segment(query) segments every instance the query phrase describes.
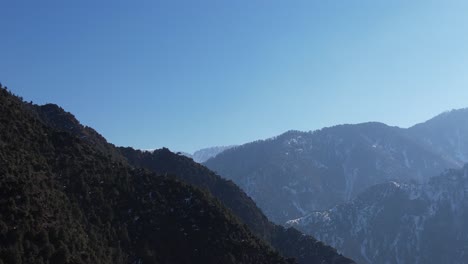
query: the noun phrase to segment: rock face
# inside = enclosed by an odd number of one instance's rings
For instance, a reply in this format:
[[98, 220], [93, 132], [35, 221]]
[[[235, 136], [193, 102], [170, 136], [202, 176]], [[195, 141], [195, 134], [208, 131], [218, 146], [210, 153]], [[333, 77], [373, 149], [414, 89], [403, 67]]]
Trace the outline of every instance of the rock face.
[[342, 125], [309, 132], [290, 131], [272, 139], [249, 143], [223, 152], [205, 163], [207, 167], [225, 177], [232, 180], [247, 192], [271, 220], [281, 224], [288, 220], [300, 217], [312, 211], [327, 209], [337, 204], [348, 201], [370, 186], [392, 180], [404, 182], [423, 182], [449, 168], [457, 167], [459, 163], [451, 158], [440, 154], [417, 140], [417, 131], [410, 133], [406, 130], [395, 127], [390, 127], [380, 123], [366, 123], [355, 125]]
[[440, 176], [432, 178], [427, 184], [402, 184], [391, 182], [374, 186], [364, 192], [350, 202], [336, 206], [326, 211], [314, 212], [304, 217], [289, 221], [287, 225], [296, 227], [334, 246], [341, 252], [353, 258], [359, 263], [468, 263], [468, 166], [461, 170], [450, 170]]

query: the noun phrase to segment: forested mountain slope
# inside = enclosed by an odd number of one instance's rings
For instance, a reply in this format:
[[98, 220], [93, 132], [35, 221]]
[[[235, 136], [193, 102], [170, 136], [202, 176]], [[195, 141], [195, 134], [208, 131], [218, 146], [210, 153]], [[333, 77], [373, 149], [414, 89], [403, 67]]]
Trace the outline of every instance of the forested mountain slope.
[[41, 123], [65, 134], [73, 134], [80, 143], [92, 149], [97, 153], [111, 162], [117, 163], [125, 167], [130, 163], [134, 167], [145, 167], [163, 175], [171, 175], [188, 183], [198, 186], [214, 195], [232, 212], [236, 215], [235, 219], [244, 222], [254, 233], [268, 242], [287, 257], [294, 257], [301, 263], [352, 263], [352, 261], [339, 255], [334, 249], [325, 245], [309, 236], [305, 236], [296, 230], [288, 230], [270, 223], [251, 199], [234, 184], [221, 178], [202, 166], [185, 157], [172, 153], [166, 149], [158, 150], [153, 153], [137, 151], [129, 148], [121, 148], [117, 149], [91, 128], [82, 126], [72, 115], [56, 105], [37, 106], [28, 104], [24, 106], [35, 118], [39, 118]]
[[379, 123], [365, 123], [354, 125], [341, 125], [310, 132], [290, 131], [274, 138], [250, 143], [225, 151], [204, 163], [207, 167], [225, 177], [232, 180], [248, 193], [270, 219], [282, 224], [288, 220], [300, 217], [312, 211], [327, 209], [335, 205], [349, 200], [368, 187], [391, 180], [406, 182], [423, 182], [448, 168], [457, 167], [458, 163], [439, 155], [408, 136], [403, 129], [392, 127]]
[[0, 89], [0, 258], [3, 263], [284, 263], [288, 262], [261, 240], [256, 237], [213, 197], [209, 194], [169, 176], [160, 176], [141, 169], [136, 169], [116, 160], [70, 133], [54, 129], [40, 120], [30, 111], [30, 107], [4, 89]]
[[245, 194], [240, 188], [231, 181], [223, 179], [203, 166], [182, 155], [175, 154], [166, 149], [157, 150], [151, 153], [134, 150], [130, 148], [121, 148], [122, 153], [128, 158], [129, 162], [138, 166], [162, 173], [176, 174], [178, 177], [186, 182], [193, 184], [212, 193], [243, 222], [246, 223], [253, 232], [267, 241], [285, 257], [293, 257], [297, 259], [299, 263], [352, 263], [352, 261], [338, 254], [335, 249], [325, 245], [321, 242], [310, 236], [305, 235], [298, 231], [291, 228], [287, 229], [281, 226], [271, 223], [255, 204], [252, 199]]

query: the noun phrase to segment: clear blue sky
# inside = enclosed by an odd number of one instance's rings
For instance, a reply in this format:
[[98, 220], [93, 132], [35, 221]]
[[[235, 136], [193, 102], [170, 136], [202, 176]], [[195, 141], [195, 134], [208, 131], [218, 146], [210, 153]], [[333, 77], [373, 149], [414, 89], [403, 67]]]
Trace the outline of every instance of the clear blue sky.
[[118, 145], [146, 148], [168, 147], [174, 150], [192, 151], [206, 146], [238, 144], [277, 135], [289, 129], [311, 130], [336, 124], [378, 121], [405, 127], [429, 118], [445, 110], [468, 106], [468, 1], [449, 1], [309, 0], [305, 1], [243, 0], [95, 1], [4, 0], [0, 2], [0, 81], [16, 93], [37, 103], [55, 102], [73, 113], [84, 124], [94, 127], [110, 141]]

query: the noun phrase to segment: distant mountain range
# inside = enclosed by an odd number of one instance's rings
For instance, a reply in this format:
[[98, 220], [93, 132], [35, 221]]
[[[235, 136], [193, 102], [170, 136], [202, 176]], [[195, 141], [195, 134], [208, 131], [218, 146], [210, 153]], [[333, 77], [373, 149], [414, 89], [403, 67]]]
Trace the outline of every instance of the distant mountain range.
[[202, 163], [213, 157], [217, 156], [217, 155], [226, 150], [227, 150], [237, 146], [234, 145], [230, 145], [232, 146], [217, 146], [205, 148], [196, 151], [192, 154], [185, 152], [181, 152], [181, 155], [182, 154], [193, 159], [194, 161], [198, 163]]
[[[467, 154], [468, 136], [468, 116], [465, 109], [447, 113], [408, 129], [392, 127], [379, 123], [366, 123], [354, 125], [341, 125], [310, 132], [290, 131], [274, 138], [250, 143], [225, 151], [204, 163], [206, 166], [238, 184], [254, 199], [270, 219], [278, 223], [303, 216], [312, 210], [322, 210], [353, 198], [367, 187], [392, 180], [404, 182], [423, 182], [449, 168], [457, 168], [467, 161]], [[447, 128], [446, 122], [453, 124]]]
[[446, 171], [443, 175], [432, 178], [426, 184], [403, 184], [392, 182], [377, 185], [369, 188], [351, 201], [334, 207], [326, 211], [314, 212], [304, 217], [287, 222], [289, 226], [294, 226], [336, 247], [343, 253], [353, 258], [359, 263], [412, 263], [416, 264], [461, 263], [468, 263], [468, 166], [463, 169]]
[[323, 263], [344, 264], [355, 263], [313, 237], [315, 236], [361, 263], [468, 263], [468, 167], [464, 166], [468, 159], [468, 109], [450, 111], [407, 129], [392, 127], [376, 122], [351, 125], [340, 125], [311, 132], [289, 131], [277, 137], [234, 147], [218, 147], [202, 150], [192, 159], [165, 149], [143, 151], [114, 146], [92, 128], [83, 126], [72, 114], [53, 104], [40, 106], [24, 102], [0, 86], [0, 239], [0, 263], [286, 263]]
[[189, 158], [173, 153], [166, 149], [147, 152], [126, 148], [118, 148], [108, 142], [92, 128], [82, 126], [73, 115], [52, 104], [41, 106], [25, 103], [5, 89], [0, 88], [0, 205], [0, 260], [4, 263], [324, 263], [346, 264], [354, 262], [338, 254], [336, 250], [292, 228], [284, 228], [271, 223], [244, 192], [231, 181], [225, 180]]
[[206, 166], [238, 184], [252, 197], [269, 218], [281, 224], [287, 223], [336, 247], [340, 252], [353, 258], [359, 263], [467, 263], [468, 247], [467, 204], [466, 169], [461, 169], [468, 160], [468, 108], [446, 112], [415, 126], [405, 129], [374, 122], [352, 125], [341, 125], [310, 132], [290, 131], [274, 138], [249, 143], [224, 152], [206, 162]]

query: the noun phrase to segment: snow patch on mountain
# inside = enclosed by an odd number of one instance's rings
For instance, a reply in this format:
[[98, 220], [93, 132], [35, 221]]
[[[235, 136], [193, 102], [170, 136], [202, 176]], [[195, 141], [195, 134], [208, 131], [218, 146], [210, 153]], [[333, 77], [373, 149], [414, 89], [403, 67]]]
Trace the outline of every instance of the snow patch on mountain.
[[394, 181], [371, 187], [350, 202], [338, 205], [329, 210], [314, 212], [300, 218], [288, 221], [286, 225], [295, 227], [335, 247], [342, 253], [351, 257], [360, 263], [468, 263], [468, 249], [465, 245], [468, 240], [468, 187], [467, 166], [462, 170], [450, 170], [424, 184], [417, 184], [401, 183]]

